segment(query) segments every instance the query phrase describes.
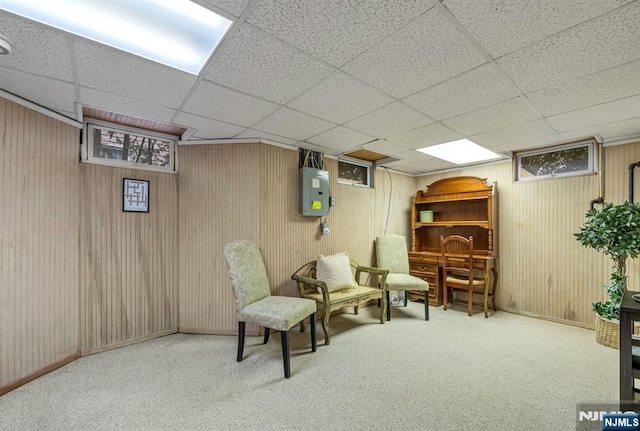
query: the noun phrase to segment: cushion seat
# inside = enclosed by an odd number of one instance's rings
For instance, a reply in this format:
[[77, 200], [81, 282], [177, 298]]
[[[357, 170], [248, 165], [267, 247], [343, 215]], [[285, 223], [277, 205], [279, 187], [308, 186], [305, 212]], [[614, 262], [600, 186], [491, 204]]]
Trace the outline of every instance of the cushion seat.
[[316, 305], [315, 301], [295, 297], [275, 296], [270, 296], [258, 301], [250, 304], [238, 312], [237, 316], [240, 321], [246, 320], [264, 327], [275, 329], [281, 331], [287, 331], [308, 316], [316, 311]]
[[387, 277], [387, 285], [390, 290], [416, 290], [420, 291], [429, 290], [429, 284], [424, 280], [409, 274], [401, 273], [389, 273]]

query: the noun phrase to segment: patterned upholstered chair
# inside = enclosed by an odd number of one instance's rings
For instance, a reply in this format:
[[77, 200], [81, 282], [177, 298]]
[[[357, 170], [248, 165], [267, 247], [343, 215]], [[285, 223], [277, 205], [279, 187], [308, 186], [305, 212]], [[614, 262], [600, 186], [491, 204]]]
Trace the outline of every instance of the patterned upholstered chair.
[[389, 291], [394, 290], [401, 291], [405, 291], [404, 307], [407, 303], [407, 296], [406, 291], [410, 290], [417, 291], [424, 291], [425, 320], [429, 320], [429, 303], [428, 299], [429, 285], [426, 281], [409, 274], [409, 265], [408, 254], [405, 237], [393, 234], [390, 234], [376, 237], [376, 245], [377, 267], [389, 270], [384, 288], [388, 305], [387, 308], [387, 320], [390, 320], [390, 312]]
[[270, 329], [280, 330], [284, 365], [284, 373], [286, 378], [290, 378], [290, 360], [288, 330], [298, 323], [302, 323], [305, 318], [310, 317], [312, 351], [316, 352], [315, 313], [317, 309], [315, 301], [309, 299], [271, 295], [269, 282], [263, 260], [258, 245], [245, 239], [229, 243], [224, 246], [224, 253], [227, 264], [235, 298], [238, 323], [238, 344], [237, 361], [240, 362], [243, 358], [245, 331], [245, 323], [252, 323], [265, 327], [264, 336], [264, 344], [268, 343]]

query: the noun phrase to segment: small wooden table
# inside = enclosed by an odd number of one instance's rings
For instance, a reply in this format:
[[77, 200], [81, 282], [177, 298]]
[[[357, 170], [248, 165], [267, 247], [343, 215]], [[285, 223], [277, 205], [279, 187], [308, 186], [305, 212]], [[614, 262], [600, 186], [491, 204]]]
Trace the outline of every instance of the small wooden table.
[[640, 346], [640, 339], [634, 337], [634, 322], [640, 322], [640, 303], [633, 300], [632, 295], [640, 293], [635, 291], [626, 291], [621, 302], [620, 313], [620, 381], [620, 405], [621, 411], [640, 411], [640, 405], [634, 401], [634, 395], [635, 391], [634, 382], [633, 351], [633, 346]]

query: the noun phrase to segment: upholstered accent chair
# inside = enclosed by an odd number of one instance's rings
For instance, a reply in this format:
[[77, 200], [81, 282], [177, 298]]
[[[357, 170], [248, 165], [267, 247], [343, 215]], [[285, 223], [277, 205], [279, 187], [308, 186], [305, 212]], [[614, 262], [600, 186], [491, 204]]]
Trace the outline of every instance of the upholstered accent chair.
[[[428, 299], [429, 285], [427, 281], [409, 274], [409, 265], [408, 252], [405, 237], [400, 235], [389, 234], [376, 237], [376, 252], [377, 260], [376, 267], [389, 270], [386, 280], [386, 286], [382, 286], [386, 293], [387, 303], [389, 304], [389, 291], [393, 290], [400, 291], [405, 291], [404, 307], [407, 307], [407, 296], [406, 291], [424, 291], [425, 320], [429, 320], [429, 303]], [[391, 308], [388, 304], [387, 311], [387, 320], [390, 320], [390, 310]]]
[[303, 319], [310, 318], [312, 352], [316, 352], [315, 313], [317, 308], [314, 300], [295, 297], [272, 296], [265, 266], [258, 246], [253, 242], [246, 240], [239, 240], [224, 245], [224, 252], [234, 293], [238, 323], [238, 341], [237, 362], [242, 361], [243, 357], [245, 330], [245, 323], [252, 323], [264, 327], [264, 344], [268, 343], [270, 329], [280, 330], [284, 365], [284, 373], [286, 378], [290, 378], [290, 358], [288, 332], [293, 326], [300, 323], [303, 330]]

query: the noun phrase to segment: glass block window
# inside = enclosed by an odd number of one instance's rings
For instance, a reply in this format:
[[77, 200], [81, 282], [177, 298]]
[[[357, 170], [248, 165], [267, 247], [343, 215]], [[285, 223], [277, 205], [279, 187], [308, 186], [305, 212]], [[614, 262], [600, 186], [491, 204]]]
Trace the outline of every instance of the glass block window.
[[594, 163], [595, 140], [591, 140], [549, 148], [516, 153], [515, 162], [516, 181], [546, 178], [563, 177], [593, 173], [595, 172]]

